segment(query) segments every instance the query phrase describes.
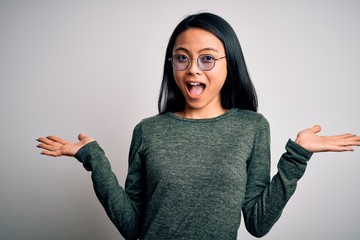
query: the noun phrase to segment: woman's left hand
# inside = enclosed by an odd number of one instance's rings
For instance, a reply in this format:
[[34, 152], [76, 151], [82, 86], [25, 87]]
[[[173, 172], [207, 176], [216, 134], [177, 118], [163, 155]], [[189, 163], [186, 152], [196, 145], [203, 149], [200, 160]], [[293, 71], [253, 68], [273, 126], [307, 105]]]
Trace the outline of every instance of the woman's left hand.
[[360, 146], [360, 137], [353, 134], [348, 133], [339, 135], [329, 136], [320, 136], [316, 134], [321, 131], [321, 127], [318, 125], [316, 125], [311, 128], [309, 128], [299, 132], [295, 141], [299, 145], [311, 152], [326, 152], [331, 151], [333, 152], [352, 151], [354, 150], [353, 146]]

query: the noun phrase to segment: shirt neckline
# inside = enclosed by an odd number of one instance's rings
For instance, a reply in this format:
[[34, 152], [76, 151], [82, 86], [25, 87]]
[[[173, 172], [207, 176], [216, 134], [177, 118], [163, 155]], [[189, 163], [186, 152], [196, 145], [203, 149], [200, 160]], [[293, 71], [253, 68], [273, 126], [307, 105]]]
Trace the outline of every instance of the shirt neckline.
[[233, 108], [216, 117], [210, 118], [203, 118], [199, 119], [187, 118], [176, 115], [172, 112], [167, 112], [166, 114], [170, 117], [174, 119], [183, 121], [192, 122], [199, 122], [197, 123], [204, 122], [211, 122], [218, 121], [224, 118], [225, 118], [233, 113], [238, 110], [235, 108]]

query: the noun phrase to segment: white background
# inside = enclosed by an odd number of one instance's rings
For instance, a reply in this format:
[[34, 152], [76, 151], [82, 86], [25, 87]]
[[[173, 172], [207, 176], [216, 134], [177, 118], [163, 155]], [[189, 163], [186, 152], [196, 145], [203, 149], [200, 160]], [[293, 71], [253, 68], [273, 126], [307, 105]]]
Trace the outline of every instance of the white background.
[[[186, 15], [202, 11], [209, 11], [224, 17], [233, 27], [238, 34], [251, 75], [259, 95], [260, 111], [271, 123], [272, 139], [272, 173], [276, 172], [276, 165], [288, 138], [294, 139], [298, 131], [316, 124], [322, 124], [324, 134], [336, 134], [346, 132], [359, 133], [360, 115], [358, 109], [359, 96], [360, 42], [360, 3], [354, 0], [322, 1], [268, 1], [264, 0], [240, 1], [121, 1], [110, 0], [40, 1], [0, 0], [0, 217], [0, 239], [40, 239], [122, 239], [104, 212], [93, 191], [90, 176], [76, 160], [71, 158], [52, 158], [41, 156], [35, 138], [53, 133], [75, 142], [78, 133], [83, 132], [97, 139], [105, 150], [122, 185], [127, 171], [127, 155], [133, 127], [143, 118], [156, 114], [166, 44], [173, 29]], [[358, 206], [360, 198], [360, 149], [350, 153], [323, 153], [314, 155], [303, 178], [279, 221], [263, 240], [293, 239], [356, 239], [360, 234], [360, 210]], [[241, 225], [238, 239], [254, 239]]]

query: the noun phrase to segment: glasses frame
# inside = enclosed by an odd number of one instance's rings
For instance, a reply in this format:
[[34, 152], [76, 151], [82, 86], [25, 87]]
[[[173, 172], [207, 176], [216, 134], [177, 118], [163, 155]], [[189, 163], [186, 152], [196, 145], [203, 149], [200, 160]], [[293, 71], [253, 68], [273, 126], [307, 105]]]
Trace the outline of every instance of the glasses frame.
[[[195, 59], [191, 59], [186, 56], [187, 55], [181, 54], [177, 54], [175, 55], [174, 55], [168, 59], [171, 63], [174, 69], [178, 71], [186, 71], [190, 66], [192, 61], [196, 60], [198, 68], [202, 70], [203, 71], [208, 71], [212, 70], [215, 66], [216, 61], [226, 58], [226, 56], [221, 57], [217, 58], [215, 58], [210, 54], [202, 54], [198, 56], [199, 57]], [[214, 59], [213, 66], [209, 69], [205, 69], [207, 70], [202, 69], [199, 63], [199, 59], [203, 56], [210, 56], [214, 58]], [[187, 57], [188, 61], [187, 67], [184, 69], [179, 69], [175, 67], [173, 61], [174, 61], [174, 57], [179, 56], [180, 56], [183, 55]]]

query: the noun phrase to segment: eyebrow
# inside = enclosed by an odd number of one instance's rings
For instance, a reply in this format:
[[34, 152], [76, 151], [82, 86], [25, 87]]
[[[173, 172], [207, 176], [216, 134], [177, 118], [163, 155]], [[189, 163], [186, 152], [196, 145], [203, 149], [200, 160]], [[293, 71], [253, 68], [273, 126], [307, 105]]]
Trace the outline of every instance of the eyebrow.
[[[203, 51], [211, 51], [219, 53], [217, 52], [220, 52], [216, 49], [211, 47], [207, 47], [202, 49], [201, 49], [197, 52], [199, 53]], [[182, 51], [180, 50], [187, 52], [187, 53], [191, 52], [187, 49], [182, 47], [179, 47], [174, 50], [175, 52], [177, 51]]]

